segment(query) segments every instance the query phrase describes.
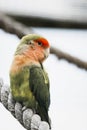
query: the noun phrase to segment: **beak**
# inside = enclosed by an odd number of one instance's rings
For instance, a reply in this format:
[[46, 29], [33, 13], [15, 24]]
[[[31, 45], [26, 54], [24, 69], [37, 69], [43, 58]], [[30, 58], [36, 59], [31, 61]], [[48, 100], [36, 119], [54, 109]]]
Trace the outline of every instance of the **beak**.
[[47, 58], [49, 56], [50, 50], [48, 47], [46, 50], [45, 48], [45, 58]]

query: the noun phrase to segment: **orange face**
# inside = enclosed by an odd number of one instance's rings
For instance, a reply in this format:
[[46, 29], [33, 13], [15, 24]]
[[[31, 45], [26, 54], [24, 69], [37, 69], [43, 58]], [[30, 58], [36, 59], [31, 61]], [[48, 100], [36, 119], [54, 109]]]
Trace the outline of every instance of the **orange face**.
[[47, 40], [43, 38], [38, 39], [33, 41], [34, 40], [30, 40], [28, 44], [28, 48], [25, 50], [24, 54], [31, 59], [37, 61], [42, 62], [48, 57], [49, 53], [49, 44]]
[[12, 61], [11, 72], [14, 72], [12, 73], [19, 71], [17, 70], [21, 70], [18, 68], [20, 68], [27, 65], [33, 64], [33, 63], [38, 65], [40, 61], [40, 63], [42, 62], [48, 57], [49, 53], [49, 48], [50, 48], [49, 44], [47, 40], [43, 38], [39, 38], [34, 40], [30, 39], [32, 40], [28, 39], [26, 39], [28, 40], [24, 39], [24, 42], [19, 44], [19, 45], [16, 51], [13, 62]]

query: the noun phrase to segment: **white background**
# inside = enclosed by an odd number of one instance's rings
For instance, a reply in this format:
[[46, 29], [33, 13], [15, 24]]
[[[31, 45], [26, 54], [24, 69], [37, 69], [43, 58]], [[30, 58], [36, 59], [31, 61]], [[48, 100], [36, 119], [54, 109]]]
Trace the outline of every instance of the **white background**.
[[82, 21], [87, 23], [87, 0], [0, 0], [0, 11], [4, 11], [3, 12], [12, 14], [28, 16], [36, 16], [45, 17], [49, 18], [47, 17], [54, 19], [66, 19], [78, 22], [78, 21], [80, 22]]

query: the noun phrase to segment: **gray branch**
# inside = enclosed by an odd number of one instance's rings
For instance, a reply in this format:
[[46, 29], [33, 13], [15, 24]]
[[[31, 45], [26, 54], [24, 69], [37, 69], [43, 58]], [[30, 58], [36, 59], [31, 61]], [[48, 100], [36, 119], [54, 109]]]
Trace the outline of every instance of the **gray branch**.
[[28, 130], [49, 130], [49, 124], [47, 122], [43, 121], [41, 121], [41, 117], [34, 112], [31, 110], [33, 109], [27, 108], [24, 106], [22, 106], [22, 104], [18, 102], [15, 102], [12, 97], [9, 86], [5, 85], [4, 84], [2, 79], [0, 77], [0, 100], [6, 109], [10, 111], [11, 113], [23, 126], [25, 128]]
[[[68, 61], [68, 62], [73, 64], [80, 68], [87, 70], [87, 62], [86, 62], [82, 60], [67, 53], [62, 51], [61, 50], [57, 48], [51, 47], [51, 53], [56, 55], [58, 59], [63, 59]], [[55, 52], [55, 53], [54, 54], [54, 52]]]
[[25, 35], [30, 33], [34, 33], [32, 28], [30, 27], [28, 27], [23, 24], [16, 21], [10, 17], [4, 14], [0, 13], [0, 28], [4, 29], [4, 31], [14, 34], [15, 34], [20, 38], [21, 38]]

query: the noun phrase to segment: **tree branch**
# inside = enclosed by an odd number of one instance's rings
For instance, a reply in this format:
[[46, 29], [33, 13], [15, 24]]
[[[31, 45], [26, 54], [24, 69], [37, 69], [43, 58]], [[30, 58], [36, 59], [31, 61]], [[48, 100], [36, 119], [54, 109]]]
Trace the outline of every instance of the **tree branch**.
[[64, 59], [68, 61], [69, 62], [74, 64], [80, 68], [86, 69], [87, 71], [87, 62], [83, 61], [78, 58], [74, 57], [69, 54], [66, 53], [62, 51], [57, 48], [57, 49], [53, 47], [51, 47], [51, 52], [53, 55], [55, 51], [55, 55], [60, 59]]
[[14, 34], [15, 34], [20, 38], [21, 38], [25, 35], [29, 33], [34, 33], [32, 29], [33, 28], [27, 27], [25, 25], [18, 22], [14, 20], [10, 17], [7, 16], [7, 15], [0, 13], [0, 28], [1, 28], [7, 32]]
[[[1, 28], [10, 33], [15, 34], [20, 38], [22, 38], [22, 36], [23, 36], [30, 33], [35, 33], [32, 28], [30, 28], [14, 20], [10, 17], [7, 16], [3, 14], [0, 14], [0, 28]], [[75, 57], [71, 56], [71, 55], [61, 51], [60, 49], [56, 48], [55, 48], [51, 46], [51, 53], [56, 55], [58, 58], [59, 59], [64, 59], [71, 63], [72, 63], [79, 67], [87, 70], [87, 62], [81, 60]]]

